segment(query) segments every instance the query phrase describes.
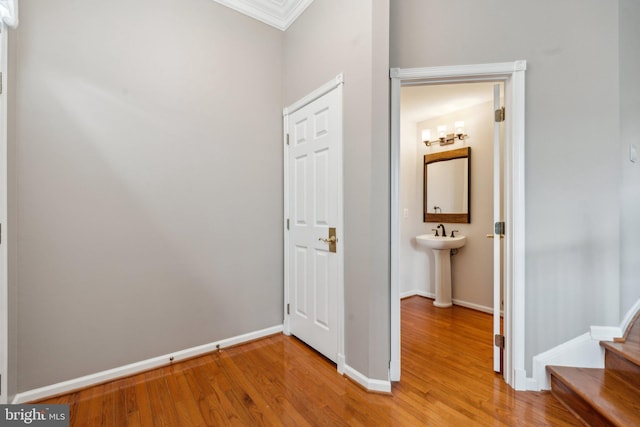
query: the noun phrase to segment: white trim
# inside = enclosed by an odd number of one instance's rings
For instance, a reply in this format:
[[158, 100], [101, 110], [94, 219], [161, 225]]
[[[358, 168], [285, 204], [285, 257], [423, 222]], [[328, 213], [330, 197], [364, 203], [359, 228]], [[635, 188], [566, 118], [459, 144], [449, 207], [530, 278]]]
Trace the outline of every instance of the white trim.
[[[300, 109], [330, 92], [336, 90], [338, 95], [340, 110], [336, 126], [343, 131], [343, 103], [344, 95], [343, 91], [344, 81], [343, 74], [341, 73], [335, 77], [288, 107], [283, 108], [283, 128], [284, 198], [284, 230], [283, 234], [284, 248], [284, 310], [283, 333], [290, 336], [290, 324], [287, 309], [290, 288], [289, 267], [289, 247], [288, 243], [289, 235], [285, 222], [290, 218], [289, 205], [289, 165], [288, 161], [289, 149], [287, 143], [287, 136], [289, 115]], [[336, 248], [338, 255], [338, 281], [337, 286], [338, 290], [337, 349], [337, 371], [342, 374], [345, 368], [345, 353], [344, 314], [345, 310], [344, 301], [344, 211], [343, 203], [344, 195], [344, 178], [343, 163], [344, 135], [342, 134], [339, 141], [340, 149], [336, 151], [336, 160], [339, 164], [337, 171], [338, 187], [337, 202], [338, 217], [336, 226], [337, 230], [337, 239]]]
[[582, 367], [589, 368], [604, 368], [604, 351], [597, 340], [594, 340], [588, 332], [582, 335], [544, 352], [533, 357], [533, 377], [529, 384], [527, 389], [535, 391], [546, 390], [550, 389], [549, 375], [546, 370], [547, 365]]
[[358, 371], [348, 365], [344, 365], [344, 374], [369, 391], [376, 392], [387, 393], [391, 393], [391, 382], [382, 380], [372, 379], [367, 377]]
[[505, 145], [505, 178], [507, 182], [505, 198], [506, 227], [505, 248], [505, 335], [509, 351], [505, 351], [505, 381], [517, 390], [526, 390], [525, 349], [525, 79], [526, 61], [516, 61], [514, 71], [505, 83], [505, 108], [511, 119], [507, 121], [507, 128], [506, 132], [511, 143]]
[[453, 304], [456, 305], [467, 308], [482, 312], [493, 315], [494, 311], [495, 310], [491, 307], [484, 306], [477, 304], [468, 302], [456, 299], [452, 299]]
[[391, 292], [391, 323], [390, 327], [391, 341], [390, 374], [393, 381], [399, 380], [400, 370], [400, 309], [399, 286], [399, 233], [398, 218], [400, 206], [399, 171], [400, 167], [399, 160], [400, 89], [402, 85], [429, 84], [480, 81], [503, 81], [505, 85], [505, 106], [507, 115], [505, 165], [505, 181], [512, 183], [505, 186], [505, 220], [507, 227], [505, 238], [505, 332], [507, 345], [505, 349], [505, 381], [512, 387], [519, 390], [527, 387], [524, 346], [525, 340], [524, 305], [525, 283], [524, 269], [525, 261], [525, 210], [524, 151], [525, 95], [524, 76], [526, 60], [505, 63], [402, 69], [390, 69], [391, 85]]
[[[390, 116], [391, 114], [390, 125], [391, 136], [390, 159], [391, 163], [390, 174], [391, 197], [390, 204], [390, 257], [390, 331], [391, 341], [389, 375], [391, 381], [400, 381], [401, 371], [400, 342], [401, 338], [400, 311], [400, 262], [399, 257], [400, 249], [400, 202], [400, 144], [399, 140], [394, 141], [394, 135], [399, 139], [400, 119], [400, 103], [401, 81], [397, 78], [392, 78], [391, 83]], [[394, 134], [394, 129], [398, 130], [398, 136]]]
[[203, 345], [160, 356], [93, 374], [16, 394], [11, 404], [19, 404], [49, 397], [128, 376], [170, 364], [170, 357], [173, 363], [215, 351], [224, 348], [244, 343], [282, 332], [282, 324], [272, 327]]
[[624, 330], [619, 327], [597, 326], [591, 326], [589, 336], [590, 334], [591, 339], [599, 341], [612, 341], [616, 338], [621, 338], [624, 334]]
[[483, 78], [495, 76], [501, 79], [506, 75], [519, 71], [526, 71], [526, 61], [522, 60], [513, 62], [448, 66], [444, 66], [420, 68], [413, 68], [401, 69], [397, 68], [391, 69], [390, 75], [392, 79], [408, 80], [417, 81], [420, 83], [431, 83], [434, 79], [438, 80], [446, 78], [461, 78], [465, 81], [469, 81], [469, 77]]
[[[287, 116], [293, 113], [325, 95], [330, 92], [336, 88], [340, 87], [344, 82], [342, 72], [333, 79], [327, 82], [302, 98], [290, 105], [290, 106], [283, 109], [283, 116]], [[285, 130], [284, 129], [286, 135], [286, 128]]]
[[431, 299], [435, 299], [435, 294], [433, 293], [428, 292], [420, 290], [414, 290], [410, 291], [407, 291], [400, 294], [400, 300], [414, 296], [419, 296]]
[[337, 357], [337, 371], [342, 375], [344, 375], [346, 366], [346, 358], [344, 354], [340, 353], [339, 353]]
[[[287, 2], [259, 2], [252, 0], [214, 0], [214, 1], [280, 30], [285, 31], [304, 11], [314, 0], [291, 0]], [[294, 7], [282, 8], [277, 6], [280, 4], [288, 7], [292, 2]]]

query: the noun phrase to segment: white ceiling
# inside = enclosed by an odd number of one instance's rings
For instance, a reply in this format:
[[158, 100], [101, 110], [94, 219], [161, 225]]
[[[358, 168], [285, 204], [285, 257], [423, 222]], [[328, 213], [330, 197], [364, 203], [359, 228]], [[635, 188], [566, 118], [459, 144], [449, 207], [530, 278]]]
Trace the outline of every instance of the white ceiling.
[[451, 113], [461, 109], [468, 108], [489, 101], [493, 99], [493, 83], [484, 82], [482, 83], [469, 83], [434, 85], [406, 86], [401, 88], [401, 112], [403, 119], [412, 122], [418, 122]]
[[213, 0], [253, 18], [279, 29], [283, 31], [287, 29], [314, 0]]

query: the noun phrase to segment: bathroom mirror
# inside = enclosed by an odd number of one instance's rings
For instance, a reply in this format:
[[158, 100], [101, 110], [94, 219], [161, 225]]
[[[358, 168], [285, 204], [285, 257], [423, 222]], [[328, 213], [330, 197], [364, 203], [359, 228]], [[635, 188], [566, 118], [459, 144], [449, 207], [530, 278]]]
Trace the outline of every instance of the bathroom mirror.
[[470, 177], [471, 155], [470, 147], [463, 148], [424, 155], [424, 222], [461, 223], [470, 223]]

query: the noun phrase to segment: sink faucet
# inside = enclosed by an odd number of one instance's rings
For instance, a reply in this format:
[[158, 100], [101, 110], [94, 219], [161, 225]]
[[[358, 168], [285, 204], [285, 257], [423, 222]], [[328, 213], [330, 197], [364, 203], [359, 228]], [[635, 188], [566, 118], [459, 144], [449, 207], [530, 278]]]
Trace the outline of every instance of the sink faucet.
[[442, 236], [446, 237], [446, 233], [444, 225], [441, 223], [435, 228], [437, 229], [442, 228]]

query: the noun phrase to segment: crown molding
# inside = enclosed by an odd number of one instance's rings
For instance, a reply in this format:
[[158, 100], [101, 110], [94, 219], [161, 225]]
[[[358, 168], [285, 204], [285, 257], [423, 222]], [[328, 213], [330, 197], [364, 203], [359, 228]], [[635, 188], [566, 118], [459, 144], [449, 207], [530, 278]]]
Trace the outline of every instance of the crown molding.
[[293, 23], [312, 2], [314, 0], [213, 0], [216, 2], [278, 29], [284, 31]]

